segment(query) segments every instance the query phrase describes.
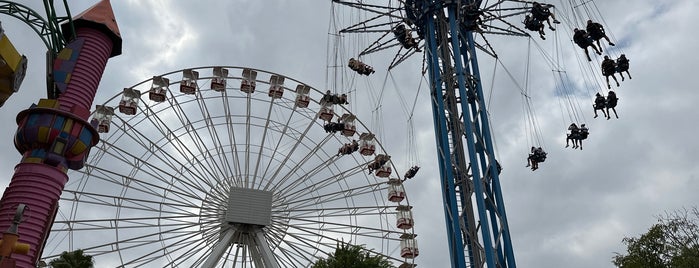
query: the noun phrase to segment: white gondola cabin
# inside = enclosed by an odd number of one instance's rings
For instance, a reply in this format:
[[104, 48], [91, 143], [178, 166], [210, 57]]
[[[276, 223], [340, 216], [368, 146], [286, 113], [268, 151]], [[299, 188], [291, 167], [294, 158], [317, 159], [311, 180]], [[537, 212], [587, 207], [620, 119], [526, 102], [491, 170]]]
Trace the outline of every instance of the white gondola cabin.
[[141, 93], [141, 91], [130, 88], [124, 88], [121, 99], [119, 105], [119, 112], [128, 115], [133, 115], [136, 113]]
[[419, 254], [419, 250], [418, 248], [416, 239], [415, 239], [418, 235], [405, 233], [400, 236], [401, 240], [400, 244], [401, 248], [401, 257], [405, 258], [409, 258], [411, 259], [417, 257]]
[[355, 122], [356, 116], [355, 116], [351, 114], [343, 114], [340, 119], [340, 122], [344, 123], [344, 128], [341, 132], [343, 136], [352, 137], [356, 132], [356, 126]]
[[334, 116], [333, 104], [332, 102], [328, 102], [323, 99], [321, 99], [321, 103], [320, 101], [321, 106], [318, 117], [328, 122], [332, 121], [332, 120]]
[[194, 94], [198, 88], [197, 81], [199, 77], [199, 73], [196, 71], [190, 69], [186, 69], [184, 70], [183, 71], [183, 75], [182, 79], [180, 83], [180, 92], [184, 93], [185, 94]]
[[390, 160], [385, 163], [385, 164], [375, 171], [375, 175], [378, 177], [384, 178], [388, 178], [391, 175], [392, 171], [392, 165]]
[[257, 73], [256, 71], [246, 68], [242, 70], [241, 91], [242, 91], [249, 94], [254, 93], [256, 85], [256, 81]]
[[114, 114], [114, 108], [101, 105], [97, 105], [95, 112], [91, 121], [92, 124], [96, 126], [99, 133], [105, 133], [109, 132], [112, 117]]
[[397, 267], [400, 268], [413, 268], [418, 266], [416, 264], [404, 263], [399, 266]]
[[400, 202], [404, 199], [406, 195], [404, 187], [400, 179], [395, 178], [391, 178], [388, 182], [389, 185], [388, 190], [388, 200], [392, 202], [396, 202], [396, 203]]
[[368, 156], [373, 155], [375, 151], [375, 140], [374, 142], [375, 135], [371, 133], [364, 133], [360, 134], [360, 148], [359, 150], [361, 155]]
[[410, 229], [414, 226], [414, 218], [413, 220], [411, 209], [413, 208], [410, 206], [401, 205], [396, 208], [397, 212], [396, 217], [397, 222], [396, 223], [396, 227], [403, 230]]
[[160, 102], [161, 102], [165, 101], [167, 92], [168, 90], [169, 83], [169, 79], [161, 76], [154, 76], [152, 80], [153, 82], [151, 88], [149, 92], [149, 99], [153, 101]]
[[301, 108], [307, 108], [310, 102], [309, 94], [310, 90], [310, 86], [306, 85], [299, 84], [296, 88], [296, 101], [295, 99], [296, 106], [300, 107]]
[[228, 69], [226, 69], [222, 67], [214, 67], [213, 70], [213, 77], [211, 83], [211, 89], [218, 92], [222, 92], [225, 91], [227, 80], [226, 80], [228, 76]]
[[274, 99], [277, 99], [282, 97], [283, 96], [284, 88], [284, 82], [285, 78], [282, 76], [276, 75], [272, 75], [269, 82], [270, 84], [269, 93], [268, 91], [268, 96]]

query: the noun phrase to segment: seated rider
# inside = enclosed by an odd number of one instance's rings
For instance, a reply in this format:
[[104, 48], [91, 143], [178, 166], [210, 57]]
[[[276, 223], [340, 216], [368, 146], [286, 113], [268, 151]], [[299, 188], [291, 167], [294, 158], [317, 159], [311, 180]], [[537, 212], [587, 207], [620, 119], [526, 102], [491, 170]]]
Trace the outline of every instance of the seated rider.
[[[589, 134], [589, 129], [584, 125], [586, 124], [581, 124], [579, 131], [580, 133], [580, 140], [586, 140]], [[582, 148], [582, 145], [581, 146]]]
[[415, 40], [412, 36], [412, 34], [411, 30], [404, 25], [405, 24], [399, 23], [393, 31], [394, 34], [396, 38], [403, 47], [407, 49], [412, 48], [418, 48], [417, 42]]
[[587, 22], [586, 29], [590, 37], [597, 42], [597, 46], [602, 50], [599, 40], [603, 38], [607, 41], [610, 46], [615, 46], [615, 44], [611, 42], [608, 36], [607, 36], [603, 27], [600, 23], [593, 22], [592, 20], [588, 20]]
[[602, 110], [602, 111], [606, 118], [606, 116], [607, 116], [604, 109], [606, 108], [606, 101], [605, 97], [600, 94], [601, 93], [596, 93], [596, 97], [594, 102], [593, 109], [595, 114], [594, 118], [596, 118], [598, 117], [597, 110]]
[[602, 73], [605, 77], [608, 87], [608, 89], [612, 89], [609, 83], [609, 75], [613, 78], [616, 83], [617, 87], [619, 86], [619, 83], [614, 74], [616, 71], [616, 65], [615, 61], [610, 59], [609, 56], [604, 56], [604, 59], [601, 64]]
[[616, 105], [617, 107], [618, 98], [615, 93], [615, 92], [610, 90], [606, 99], [606, 106], [607, 120], [611, 119], [611, 115], [609, 111], [610, 108], [613, 112], [614, 112], [617, 119], [619, 118], [619, 117], [615, 109]]
[[531, 147], [531, 152], [528, 157], [528, 163], [526, 167], [532, 166], [530, 167], [533, 171], [537, 169], [538, 169], [538, 164], [545, 161], [547, 153], [540, 147], [536, 148], [537, 147]]
[[538, 32], [543, 40], [545, 40], [545, 37], [544, 26], [542, 22], [533, 18], [532, 16], [528, 15], [526, 15], [524, 20], [525, 28], [529, 30]]
[[406, 179], [410, 179], [414, 177], [418, 171], [420, 167], [418, 166], [413, 166], [405, 173], [404, 178]]
[[573, 148], [577, 148], [577, 140], [579, 140], [580, 134], [580, 130], [576, 124], [575, 123], [571, 123], [571, 124], [568, 128], [569, 132], [566, 136], [566, 148], [570, 146], [569, 141], [573, 140]]
[[617, 70], [616, 70], [621, 76], [623, 82], [624, 80], [623, 72], [626, 72], [628, 75], [630, 80], [631, 78], [629, 71], [628, 72], [629, 66], [629, 62], [628, 58], [626, 58], [625, 54], [621, 54], [619, 58], [616, 61]]
[[575, 27], [574, 31], [573, 40], [578, 46], [584, 50], [587, 57], [588, 61], [591, 61], [587, 47], [592, 47], [597, 54], [600, 55], [602, 54], [594, 44], [593, 41], [585, 30], [581, 30]]
[[549, 17], [553, 17], [553, 22], [556, 24], [560, 23], [555, 17], [555, 15], [551, 12], [549, 8], [553, 6], [552, 5], [546, 4], [543, 5], [537, 2], [533, 2], [533, 6], [531, 10], [531, 13], [534, 19], [539, 21], [543, 23], [545, 21], [546, 21], [552, 31], [555, 31], [555, 28], [553, 28], [550, 21], [549, 22]]

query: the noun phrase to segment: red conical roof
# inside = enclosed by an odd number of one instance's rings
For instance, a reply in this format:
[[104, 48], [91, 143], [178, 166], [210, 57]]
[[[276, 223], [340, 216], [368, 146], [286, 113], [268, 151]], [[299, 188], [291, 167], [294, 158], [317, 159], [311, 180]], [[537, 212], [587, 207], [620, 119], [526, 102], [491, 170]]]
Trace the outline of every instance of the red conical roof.
[[[73, 18], [73, 24], [76, 31], [82, 27], [91, 27], [102, 31], [110, 37], [114, 43], [113, 45], [113, 49], [110, 56], [112, 57], [121, 54], [122, 41], [118, 26], [109, 0], [101, 0], [96, 4], [81, 13]], [[64, 37], [68, 40], [74, 35], [69, 24], [66, 23], [61, 26], [62, 28]]]

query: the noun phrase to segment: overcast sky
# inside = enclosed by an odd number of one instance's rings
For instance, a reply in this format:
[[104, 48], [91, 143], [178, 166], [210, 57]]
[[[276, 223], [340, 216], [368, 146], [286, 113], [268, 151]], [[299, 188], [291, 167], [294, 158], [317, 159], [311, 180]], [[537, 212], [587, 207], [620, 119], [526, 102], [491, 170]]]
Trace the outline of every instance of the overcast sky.
[[[596, 1], [608, 31], [618, 45], [611, 55], [625, 53], [631, 61], [632, 80], [625, 80], [616, 91], [620, 99], [617, 109], [620, 119], [593, 118], [591, 106], [595, 90], [576, 88], [576, 99], [584, 114], [580, 123], [587, 123], [591, 133], [582, 151], [565, 148], [565, 132], [570, 120], [555, 86], [559, 82], [552, 76], [551, 67], [541, 60], [544, 56], [534, 47], [529, 51], [527, 38], [494, 38], [491, 43], [518, 84], [524, 84], [527, 56], [532, 56], [529, 87], [548, 158], [535, 173], [525, 167], [527, 151], [532, 144], [528, 141], [519, 89], [509, 81], [503, 67], [493, 68], [493, 59], [481, 53], [482, 75], [489, 101], [499, 160], [504, 169], [500, 178], [518, 267], [612, 267], [610, 260], [615, 252], [623, 251], [622, 237], [644, 233], [663, 212], [696, 205], [699, 143], [694, 139], [699, 112], [694, 107], [699, 98], [694, 80], [699, 44], [695, 27], [699, 22], [699, 2], [692, 0], [608, 0]], [[219, 65], [247, 66], [283, 74], [322, 89], [328, 88], [333, 79], [326, 77], [328, 54], [328, 32], [332, 31], [330, 1], [148, 1], [126, 0], [112, 2], [123, 39], [123, 54], [109, 61], [95, 103], [106, 100], [124, 88], [159, 74], [189, 67]], [[425, 84], [420, 90], [414, 114], [415, 136], [408, 135], [410, 128], [400, 98], [413, 99], [421, 82], [421, 54], [392, 71], [393, 79], [385, 83], [385, 66], [395, 52], [390, 49], [367, 58], [366, 62], [376, 67], [376, 73], [355, 85], [358, 90], [384, 91], [385, 101], [378, 116], [370, 111], [377, 99], [358, 99], [351, 106], [362, 122], [375, 128], [383, 145], [402, 169], [414, 163], [423, 166], [417, 176], [405, 185], [413, 208], [421, 255], [415, 260], [419, 267], [445, 267], [449, 264], [431, 114]], [[6, 186], [20, 157], [12, 144], [16, 114], [44, 96], [44, 47], [29, 27], [8, 16], [2, 16], [2, 26], [19, 51], [29, 58], [30, 70], [21, 90], [0, 109], [0, 117], [6, 124], [0, 130], [1, 173], [0, 185]], [[563, 22], [555, 35], [547, 29], [547, 41], [534, 38], [548, 56], [560, 51], [568, 76], [579, 85], [588, 79], [601, 87], [599, 68], [583, 62], [583, 69], [594, 69], [594, 76], [577, 69], [582, 52], [570, 42], [570, 35], [573, 17], [571, 10], [555, 10]], [[70, 0], [72, 14], [79, 13], [96, 1]], [[355, 45], [345, 45], [343, 55], [357, 53]], [[411, 139], [416, 140], [416, 152], [405, 148]], [[43, 13], [40, 3], [31, 3], [34, 9]], [[350, 42], [371, 42], [347, 36]], [[600, 56], [591, 55], [597, 64]]]

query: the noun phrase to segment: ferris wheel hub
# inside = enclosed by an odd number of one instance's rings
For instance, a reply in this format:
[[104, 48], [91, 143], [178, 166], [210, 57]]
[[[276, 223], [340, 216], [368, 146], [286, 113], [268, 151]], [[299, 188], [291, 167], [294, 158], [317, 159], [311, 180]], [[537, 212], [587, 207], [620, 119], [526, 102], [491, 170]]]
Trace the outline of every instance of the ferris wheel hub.
[[273, 195], [271, 191], [267, 191], [247, 188], [232, 187], [229, 192], [228, 202], [224, 220], [226, 223], [233, 224], [245, 224], [261, 226], [267, 226], [271, 224], [272, 207]]

